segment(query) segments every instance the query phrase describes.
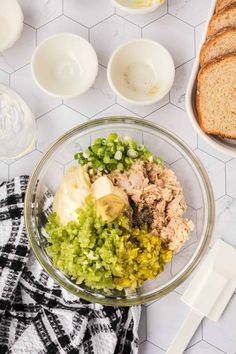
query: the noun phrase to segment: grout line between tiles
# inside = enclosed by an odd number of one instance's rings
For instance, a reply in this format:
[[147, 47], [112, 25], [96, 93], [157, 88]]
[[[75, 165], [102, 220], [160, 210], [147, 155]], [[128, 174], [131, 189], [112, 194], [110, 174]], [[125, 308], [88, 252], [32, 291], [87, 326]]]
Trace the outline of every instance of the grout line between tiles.
[[169, 15], [184, 23], [185, 24], [194, 29], [195, 28], [194, 25], [193, 25], [182, 19], [171, 13], [169, 13]]
[[63, 104], [62, 105], [70, 109], [76, 113], [80, 114], [81, 115], [87, 119], [88, 121], [90, 118], [90, 117], [79, 111], [72, 107], [67, 104], [68, 103], [63, 102]]
[[118, 15], [114, 13], [116, 12], [113, 12], [112, 14], [102, 19], [102, 20], [91, 26], [88, 28], [92, 29], [97, 26], [101, 24], [103, 22], [104, 22], [109, 19], [113, 17], [115, 17]]
[[207, 152], [203, 149], [200, 147], [198, 147], [198, 150], [202, 152], [215, 159], [224, 164], [226, 164], [226, 162], [222, 160], [218, 157], [215, 155], [210, 154], [212, 153]]
[[[194, 347], [196, 345], [202, 341], [202, 339], [199, 340], [195, 342], [195, 343], [190, 345], [186, 347], [185, 352], [190, 349]], [[200, 352], [200, 354], [201, 354], [201, 353]]]
[[108, 109], [114, 106], [115, 105], [115, 101], [114, 103], [109, 106], [108, 106], [95, 114], [90, 117], [89, 119], [92, 119], [98, 115], [99, 115]]
[[29, 27], [34, 30], [35, 30], [37, 29], [33, 26], [29, 24], [24, 21], [25, 22], [23, 22], [25, 26]]
[[42, 118], [46, 115], [50, 113], [56, 109], [62, 106], [63, 105], [62, 102], [60, 104], [54, 107], [41, 115], [36, 117], [36, 121]]
[[206, 340], [204, 338], [203, 341], [204, 342], [208, 344], [214, 348], [220, 351], [225, 354], [230, 354], [228, 353], [227, 353], [214, 345]]
[[63, 16], [61, 13], [60, 15], [59, 15], [45, 23], [37, 27], [34, 28], [36, 29], [40, 29], [44, 27], [54, 21]]
[[164, 351], [165, 353], [165, 349], [163, 349], [163, 348], [159, 346], [147, 339], [147, 343], [148, 342], [158, 348]]
[[159, 17], [153, 20], [146, 24], [147, 25], [142, 26], [142, 29], [144, 29], [148, 26], [159, 20], [165, 16], [169, 14], [167, 12], [165, 13]]
[[24, 68], [25, 68], [25, 67], [30, 65], [30, 62], [27, 62], [27, 63], [20, 67], [14, 70], [13, 72], [9, 73], [10, 76], [14, 74], [20, 70]]
[[63, 14], [63, 18], [64, 17], [72, 21], [77, 24], [78, 24], [83, 27], [87, 29], [91, 28], [90, 27], [83, 24], [71, 17], [66, 14]]
[[196, 54], [195, 56], [190, 59], [189, 59], [183, 63], [175, 67], [175, 69], [179, 69], [180, 68], [186, 64], [190, 63], [190, 62], [195, 60], [196, 58]]

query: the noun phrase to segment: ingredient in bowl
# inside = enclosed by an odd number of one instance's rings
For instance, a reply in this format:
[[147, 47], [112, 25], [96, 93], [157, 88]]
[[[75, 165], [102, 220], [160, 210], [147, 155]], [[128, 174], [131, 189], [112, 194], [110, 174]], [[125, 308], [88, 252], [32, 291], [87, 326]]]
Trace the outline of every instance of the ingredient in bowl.
[[108, 177], [104, 175], [98, 178], [92, 185], [92, 194], [95, 200], [97, 215], [107, 222], [111, 222], [117, 218], [121, 213], [125, 206], [129, 206], [127, 195], [123, 190], [119, 188], [114, 186]]
[[107, 222], [111, 222], [117, 218], [121, 213], [124, 209], [125, 203], [119, 196], [112, 194], [109, 195], [105, 196], [97, 200], [96, 201], [96, 207], [97, 215]]
[[129, 170], [122, 173], [116, 170], [109, 174], [108, 176], [112, 181], [114, 185], [118, 186], [124, 190], [132, 201], [133, 212], [135, 217], [132, 224], [140, 226], [137, 218], [143, 221], [146, 220], [148, 231], [152, 232], [160, 237], [167, 248], [174, 252], [178, 252], [185, 242], [188, 240], [190, 233], [193, 229], [193, 225], [192, 221], [182, 218], [183, 214], [186, 210], [186, 205], [182, 189], [175, 174], [172, 170], [162, 167], [154, 162], [136, 161]]
[[60, 219], [60, 222], [65, 225], [69, 222], [78, 220], [77, 209], [83, 206], [87, 197], [90, 193], [91, 186], [90, 181], [84, 167], [79, 165], [69, 168], [63, 178], [59, 188], [54, 198], [53, 207], [53, 211], [57, 214]]
[[115, 195], [119, 197], [124, 203], [124, 204], [128, 204], [128, 199], [126, 194], [123, 190], [119, 188], [114, 186], [109, 178], [105, 175], [96, 179], [96, 180], [92, 185], [92, 193], [95, 199], [95, 200], [99, 200], [99, 199], [108, 195]]
[[50, 244], [47, 249], [49, 255], [52, 259], [55, 266], [73, 279], [78, 284], [84, 283], [88, 287], [105, 290], [130, 288], [134, 289], [141, 286], [145, 280], [154, 278], [164, 269], [164, 265], [170, 261], [172, 257], [172, 252], [164, 247], [159, 237], [153, 234], [137, 228], [131, 228], [127, 217], [121, 216], [111, 223], [107, 223], [97, 216], [96, 209], [92, 198], [88, 198], [83, 208], [78, 209], [78, 221], [73, 221], [66, 225], [62, 225], [59, 218], [56, 214], [52, 214], [46, 227]]
[[117, 169], [122, 171], [130, 168], [134, 161], [139, 159], [147, 161], [152, 161], [153, 157], [149, 150], [142, 144], [138, 144], [133, 140], [129, 136], [122, 139], [115, 133], [111, 133], [107, 139], [103, 138], [96, 139], [86, 152], [76, 153], [74, 157], [78, 162], [79, 164], [88, 166], [88, 173], [92, 176], [98, 171], [107, 173], [113, 170]]
[[84, 283], [86, 286], [107, 291], [114, 289], [121, 290], [130, 288], [135, 289], [141, 286], [144, 281], [154, 279], [164, 269], [164, 265], [171, 260], [173, 253], [179, 251], [189, 237], [193, 224], [190, 220], [182, 218], [186, 208], [186, 204], [181, 187], [174, 172], [166, 168], [160, 158], [155, 158], [145, 146], [137, 143], [128, 137], [122, 139], [116, 133], [111, 133], [107, 139], [99, 138], [83, 153], [76, 154], [75, 158], [79, 161], [79, 165], [68, 170], [63, 179], [55, 198], [53, 207], [54, 213], [50, 215], [46, 228], [49, 237], [47, 250], [55, 266], [62, 271], [78, 284]]

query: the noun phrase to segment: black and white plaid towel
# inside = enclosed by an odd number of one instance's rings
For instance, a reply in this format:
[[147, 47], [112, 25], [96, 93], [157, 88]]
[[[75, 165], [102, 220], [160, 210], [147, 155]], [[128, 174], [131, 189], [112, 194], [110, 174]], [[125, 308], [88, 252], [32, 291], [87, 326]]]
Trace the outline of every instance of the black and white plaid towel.
[[76, 298], [60, 287], [44, 272], [30, 250], [24, 226], [23, 211], [24, 196], [28, 180], [28, 176], [21, 176], [9, 182], [0, 183], [0, 353], [26, 353], [35, 354], [52, 353], [89, 354], [138, 353], [138, 337], [137, 333], [140, 313], [140, 307], [125, 308], [121, 307], [108, 307], [92, 303]]

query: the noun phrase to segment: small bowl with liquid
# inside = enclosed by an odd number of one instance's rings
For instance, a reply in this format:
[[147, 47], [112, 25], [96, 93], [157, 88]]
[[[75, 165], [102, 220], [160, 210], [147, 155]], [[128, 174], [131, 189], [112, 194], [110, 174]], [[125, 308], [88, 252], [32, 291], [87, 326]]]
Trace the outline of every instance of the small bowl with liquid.
[[131, 104], [141, 106], [154, 104], [162, 99], [170, 90], [173, 84], [175, 75], [175, 69], [173, 60], [169, 52], [163, 46], [156, 42], [148, 39], [137, 39], [126, 43], [117, 48], [110, 58], [108, 65], [108, 80], [111, 88], [119, 97]]
[[86, 92], [93, 84], [96, 78], [98, 71], [98, 61], [96, 53], [90, 43], [80, 36], [70, 33], [60, 33], [50, 37], [45, 40], [37, 47], [32, 56], [31, 65], [32, 74], [36, 83], [43, 91], [52, 96], [64, 99], [72, 98], [80, 95]]

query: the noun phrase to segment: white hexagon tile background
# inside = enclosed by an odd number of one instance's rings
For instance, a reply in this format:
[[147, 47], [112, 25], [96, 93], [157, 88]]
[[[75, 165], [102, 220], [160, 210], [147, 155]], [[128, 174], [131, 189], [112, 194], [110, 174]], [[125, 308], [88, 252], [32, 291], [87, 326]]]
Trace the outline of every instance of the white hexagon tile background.
[[[156, 11], [146, 16], [131, 16], [114, 9], [109, 0], [19, 0], [24, 13], [24, 30], [22, 36], [14, 46], [0, 55], [0, 81], [8, 85], [19, 93], [29, 105], [35, 116], [37, 123], [37, 145], [34, 151], [12, 163], [0, 162], [0, 179], [4, 180], [22, 174], [30, 174], [34, 166], [51, 142], [67, 130], [82, 122], [99, 117], [111, 115], [137, 116], [160, 124], [178, 135], [192, 148], [203, 163], [211, 180], [215, 196], [217, 213], [214, 239], [221, 238], [236, 246], [236, 231], [234, 227], [236, 211], [236, 160], [217, 152], [203, 141], [194, 131], [186, 114], [184, 101], [186, 85], [191, 71], [206, 17], [209, 10], [211, 0], [169, 0]], [[153, 106], [135, 107], [117, 98], [110, 89], [106, 77], [106, 68], [110, 55], [117, 46], [128, 40], [140, 37], [151, 38], [166, 46], [174, 58], [176, 69], [175, 81], [170, 94]], [[32, 78], [30, 67], [30, 61], [33, 50], [43, 39], [58, 32], [72, 32], [89, 40], [96, 50], [99, 60], [99, 72], [94, 86], [83, 96], [65, 101], [47, 96], [37, 87]], [[187, 313], [187, 308], [179, 298], [188, 284], [184, 283], [172, 293], [159, 300], [143, 306], [140, 327], [140, 354], [164, 354], [170, 342]], [[236, 354], [236, 295], [234, 295], [222, 318], [216, 324], [205, 319], [187, 349], [185, 354]], [[55, 167], [61, 173], [63, 166], [59, 162]]]

